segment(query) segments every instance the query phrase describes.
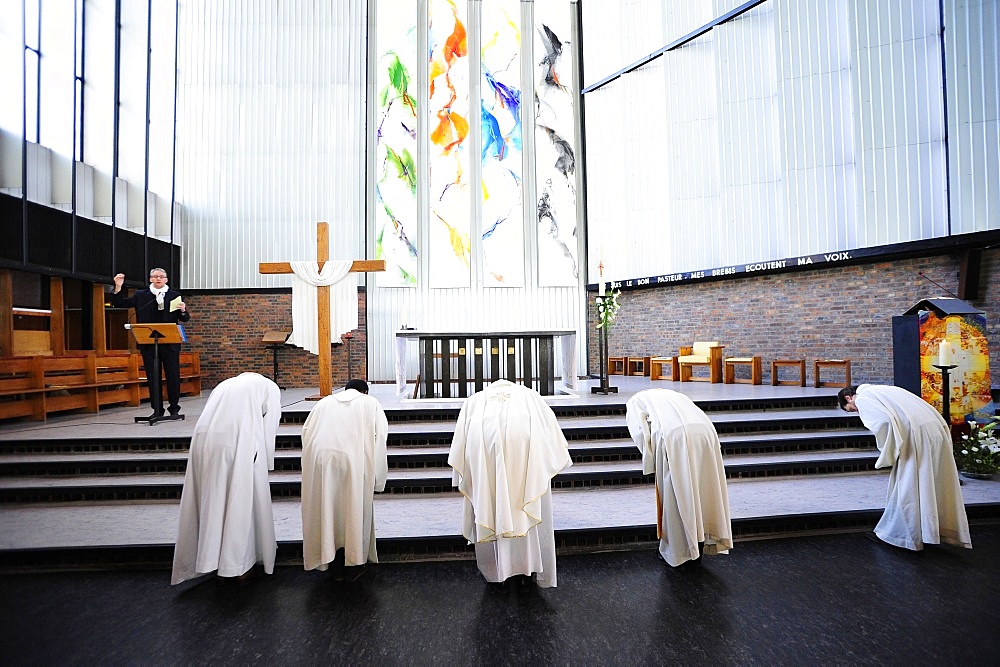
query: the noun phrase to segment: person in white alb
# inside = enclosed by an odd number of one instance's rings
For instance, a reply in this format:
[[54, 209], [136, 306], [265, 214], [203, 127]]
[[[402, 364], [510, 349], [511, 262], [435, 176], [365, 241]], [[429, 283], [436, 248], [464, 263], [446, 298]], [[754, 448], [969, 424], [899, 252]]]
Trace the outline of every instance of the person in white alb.
[[881, 468], [891, 467], [885, 512], [873, 531], [879, 539], [891, 545], [912, 550], [921, 550], [925, 544], [944, 543], [971, 549], [971, 538], [954, 455], [950, 430], [942, 415], [923, 399], [900, 387], [863, 384], [843, 388], [838, 395], [838, 403], [846, 412], [857, 412], [865, 427], [874, 434], [880, 455], [874, 467]]
[[376, 540], [373, 502], [374, 492], [384, 490], [387, 477], [387, 450], [388, 422], [384, 411], [377, 399], [368, 395], [368, 384], [361, 379], [348, 381], [344, 390], [320, 400], [307, 417], [302, 434], [302, 489], [303, 563], [306, 570], [327, 570], [332, 563], [336, 579], [355, 579], [362, 574], [367, 562], [377, 563]]
[[171, 583], [176, 584], [213, 571], [221, 578], [248, 576], [255, 563], [262, 562], [265, 573], [272, 574], [277, 550], [268, 472], [274, 468], [275, 440], [281, 416], [280, 390], [274, 382], [256, 373], [244, 373], [223, 381], [212, 390], [193, 432], [180, 506], [180, 516]]
[[533, 576], [539, 587], [557, 586], [555, 545], [550, 486], [553, 477], [571, 465], [567, 443], [552, 410], [537, 392], [528, 387], [500, 379], [467, 399], [461, 409], [448, 460], [454, 470], [453, 481], [464, 497], [463, 536], [474, 545], [479, 569], [488, 582], [499, 583], [515, 576], [526, 578]]
[[660, 538], [659, 555], [670, 565], [676, 567], [690, 561], [698, 561], [702, 553], [712, 555], [727, 553], [733, 546], [732, 532], [726, 480], [719, 439], [715, 427], [704, 412], [683, 394], [668, 389], [651, 389], [636, 393], [627, 403], [626, 421], [631, 436], [642, 453], [644, 475], [654, 473], [657, 501], [657, 531]]

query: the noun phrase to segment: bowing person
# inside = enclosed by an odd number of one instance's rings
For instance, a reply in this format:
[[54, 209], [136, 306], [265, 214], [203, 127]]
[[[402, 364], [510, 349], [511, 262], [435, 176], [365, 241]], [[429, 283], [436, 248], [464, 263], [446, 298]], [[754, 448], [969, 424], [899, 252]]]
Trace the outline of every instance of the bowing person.
[[274, 382], [256, 373], [244, 373], [222, 382], [212, 390], [193, 432], [180, 506], [180, 516], [171, 583], [176, 584], [213, 571], [221, 578], [252, 576], [255, 563], [262, 562], [265, 573], [272, 574], [277, 550], [268, 472], [274, 468], [275, 439], [281, 415], [280, 390]]
[[676, 567], [690, 561], [698, 561], [703, 553], [711, 555], [727, 553], [733, 545], [726, 479], [720, 444], [715, 427], [705, 414], [684, 394], [663, 388], [637, 392], [627, 403], [626, 421], [631, 436], [642, 453], [643, 474], [655, 473], [659, 554], [670, 565]]
[[384, 491], [387, 477], [387, 418], [378, 400], [368, 395], [367, 382], [355, 379], [348, 382], [344, 390], [321, 399], [309, 414], [302, 431], [302, 492], [303, 560], [305, 569], [325, 571], [333, 563], [335, 579], [353, 580], [360, 576], [368, 562], [378, 563], [373, 504], [374, 491]]
[[971, 549], [971, 538], [953, 450], [950, 430], [941, 414], [923, 399], [900, 387], [863, 384], [843, 388], [838, 394], [838, 404], [844, 411], [857, 413], [865, 427], [874, 434], [880, 455], [875, 465], [876, 469], [890, 467], [885, 511], [874, 531], [875, 536], [888, 544], [911, 550], [921, 550], [925, 544], [945, 543]]
[[571, 465], [567, 443], [553, 412], [537, 392], [525, 386], [500, 379], [467, 399], [461, 409], [447, 462], [454, 470], [454, 484], [464, 496], [463, 535], [475, 548], [478, 568], [488, 582], [499, 583], [517, 575], [524, 585], [533, 576], [540, 587], [557, 586], [555, 545], [550, 486], [553, 477]]

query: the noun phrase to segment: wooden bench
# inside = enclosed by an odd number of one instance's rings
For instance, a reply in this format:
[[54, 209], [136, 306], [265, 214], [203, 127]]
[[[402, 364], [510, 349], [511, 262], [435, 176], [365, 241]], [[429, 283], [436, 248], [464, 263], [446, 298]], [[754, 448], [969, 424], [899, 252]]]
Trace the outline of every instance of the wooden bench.
[[[51, 413], [72, 410], [98, 412], [101, 406], [116, 404], [138, 406], [141, 400], [150, 397], [145, 382], [145, 373], [141, 371], [141, 354], [113, 353], [99, 356], [92, 352], [79, 352], [56, 356], [29, 356], [0, 358], [0, 419], [28, 417], [41, 422]], [[197, 395], [201, 393], [200, 359], [197, 352], [181, 352], [181, 392], [185, 395]]]
[[664, 374], [664, 367], [669, 368], [670, 381], [676, 381], [679, 375], [677, 357], [651, 357], [649, 362], [650, 374], [650, 380], [653, 381], [661, 380]]
[[627, 365], [627, 358], [623, 356], [612, 356], [608, 358], [608, 367], [607, 371], [608, 375], [626, 375]]
[[[724, 384], [743, 383], [757, 385], [762, 384], [762, 363], [760, 355], [750, 357], [729, 357], [724, 360]], [[750, 374], [749, 378], [741, 378], [736, 376], [736, 366], [748, 366]]]
[[633, 376], [650, 376], [650, 356], [630, 356], [626, 358], [626, 375]]
[[[181, 395], [201, 395], [201, 382], [200, 359], [197, 352], [180, 352], [180, 385]], [[147, 376], [143, 366], [141, 356], [139, 356], [139, 366], [141, 370], [139, 374], [142, 383], [140, 394], [143, 399], [149, 399], [148, 388], [145, 383]], [[165, 382], [160, 381], [164, 399], [166, 399], [166, 389]]]
[[23, 417], [31, 417], [36, 420], [45, 419], [44, 400], [44, 376], [39, 357], [9, 357], [0, 360], [0, 419]]
[[[771, 383], [773, 386], [784, 385], [790, 385], [806, 387], [806, 380], [805, 359], [800, 359], [796, 360], [790, 359], [777, 359], [772, 361], [771, 370]], [[797, 380], [790, 379], [786, 380], [779, 379], [779, 368], [786, 367], [797, 369], [799, 376]]]
[[[851, 361], [848, 359], [835, 360], [831, 359], [822, 360], [818, 359], [814, 361], [814, 385], [816, 388], [825, 387], [846, 387], [851, 386]], [[822, 381], [820, 376], [822, 368], [840, 368], [843, 372], [843, 382], [831, 381]]]

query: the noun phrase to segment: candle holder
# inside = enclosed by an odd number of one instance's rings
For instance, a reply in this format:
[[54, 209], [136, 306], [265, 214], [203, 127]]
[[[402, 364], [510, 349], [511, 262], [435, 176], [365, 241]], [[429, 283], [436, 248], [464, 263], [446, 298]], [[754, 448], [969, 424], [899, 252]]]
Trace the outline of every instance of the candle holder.
[[945, 365], [933, 364], [933, 366], [941, 371], [942, 375], [942, 415], [946, 423], [950, 429], [951, 424], [950, 417], [950, 371], [958, 366], [956, 365]]
[[601, 393], [605, 395], [618, 392], [618, 388], [613, 386], [609, 386], [608, 360], [609, 361], [608, 343], [607, 339], [608, 335], [608, 326], [600, 327], [599, 334], [600, 380], [600, 386], [591, 387], [591, 393]]

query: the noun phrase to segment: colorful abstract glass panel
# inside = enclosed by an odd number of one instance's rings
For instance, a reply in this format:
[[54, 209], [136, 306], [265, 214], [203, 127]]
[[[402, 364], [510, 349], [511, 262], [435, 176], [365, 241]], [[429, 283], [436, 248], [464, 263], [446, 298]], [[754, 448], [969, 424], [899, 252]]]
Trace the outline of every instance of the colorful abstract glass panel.
[[487, 286], [524, 286], [524, 267], [522, 129], [522, 92], [520, 80], [520, 3], [516, 0], [491, 0], [482, 4], [481, 45], [481, 110], [482, 143], [481, 154], [482, 176], [481, 185], [483, 284]]
[[544, 286], [574, 286], [578, 284], [579, 270], [578, 265], [575, 127], [572, 58], [571, 46], [567, 39], [570, 22], [569, 7], [565, 0], [535, 0], [535, 141], [536, 209], [539, 285]]
[[469, 63], [466, 28], [467, 20], [467, 5], [465, 1], [429, 0], [428, 71], [429, 191], [429, 260], [430, 286], [442, 288], [468, 286], [470, 281], [470, 209], [472, 185], [469, 179]]
[[377, 274], [378, 285], [386, 287], [410, 287], [416, 285], [418, 256], [416, 244], [418, 212], [417, 205], [417, 121], [418, 95], [416, 91], [416, 11], [401, 11], [408, 3], [401, 3], [399, 7], [376, 12], [376, 100], [377, 104], [375, 158], [375, 258], [386, 260], [386, 272]]

